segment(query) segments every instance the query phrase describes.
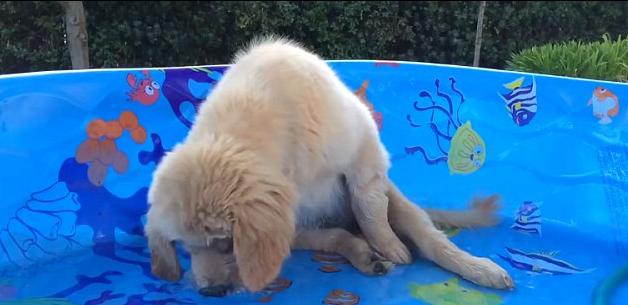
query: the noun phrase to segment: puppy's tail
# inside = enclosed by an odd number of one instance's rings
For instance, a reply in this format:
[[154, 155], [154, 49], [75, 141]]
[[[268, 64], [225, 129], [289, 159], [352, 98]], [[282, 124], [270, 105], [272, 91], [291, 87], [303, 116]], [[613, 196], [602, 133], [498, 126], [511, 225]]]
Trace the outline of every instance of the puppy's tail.
[[[473, 228], [490, 227], [496, 225], [499, 221], [496, 212], [500, 207], [498, 203], [500, 199], [500, 195], [494, 195], [484, 199], [474, 198], [471, 203], [468, 209], [460, 211], [456, 211], [436, 209], [423, 209], [433, 224], [439, 228]], [[387, 194], [389, 199], [389, 205], [405, 205], [414, 206], [399, 190], [392, 182], [389, 182], [389, 189]]]
[[496, 216], [496, 211], [501, 207], [498, 205], [499, 197], [497, 194], [484, 199], [474, 198], [469, 208], [469, 209], [461, 211], [452, 211], [432, 209], [424, 209], [430, 218], [435, 225], [440, 228], [452, 227], [459, 228], [471, 228], [490, 227], [495, 225], [500, 221]]

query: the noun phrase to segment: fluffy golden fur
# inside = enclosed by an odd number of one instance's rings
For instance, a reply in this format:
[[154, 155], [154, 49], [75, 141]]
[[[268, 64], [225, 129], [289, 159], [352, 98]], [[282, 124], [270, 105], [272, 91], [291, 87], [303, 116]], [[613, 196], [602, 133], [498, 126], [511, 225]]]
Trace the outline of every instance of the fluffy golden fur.
[[[477, 202], [470, 210], [462, 212], [425, 211], [407, 200], [388, 177], [389, 162], [388, 153], [380, 141], [377, 129], [368, 109], [341, 81], [323, 60], [295, 43], [281, 39], [262, 39], [238, 54], [234, 62], [200, 108], [194, 124], [184, 141], [165, 156], [155, 171], [148, 199], [150, 205], [146, 231], [152, 255], [152, 271], [163, 279], [178, 280], [182, 274], [174, 248], [174, 241], [181, 241], [192, 257], [192, 270], [198, 285], [207, 287], [240, 284], [252, 291], [259, 291], [275, 279], [292, 248], [334, 251], [346, 256], [356, 268], [368, 274], [385, 274], [393, 264], [411, 263], [412, 256], [408, 246], [417, 247], [425, 257], [475, 283], [494, 288], [510, 288], [514, 286], [507, 272], [488, 259], [475, 257], [456, 247], [435, 225], [486, 226], [493, 224], [497, 197]], [[233, 239], [233, 252], [216, 249], [214, 241]]]

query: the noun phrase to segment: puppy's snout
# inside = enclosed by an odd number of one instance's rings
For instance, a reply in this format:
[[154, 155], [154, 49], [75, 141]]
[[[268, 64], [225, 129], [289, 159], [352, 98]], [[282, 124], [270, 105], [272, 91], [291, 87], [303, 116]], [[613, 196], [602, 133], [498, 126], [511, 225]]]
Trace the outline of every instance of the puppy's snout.
[[210, 286], [199, 289], [199, 293], [205, 296], [214, 297], [223, 297], [234, 288], [230, 285], [217, 285], [215, 286]]

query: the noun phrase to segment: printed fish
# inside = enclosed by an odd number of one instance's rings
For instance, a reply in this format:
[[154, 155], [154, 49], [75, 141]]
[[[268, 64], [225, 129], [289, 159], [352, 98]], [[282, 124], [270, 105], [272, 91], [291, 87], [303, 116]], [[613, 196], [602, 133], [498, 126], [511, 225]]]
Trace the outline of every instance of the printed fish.
[[446, 234], [446, 236], [450, 238], [455, 236], [459, 234], [462, 230], [460, 228], [454, 227], [445, 227], [447, 228], [442, 228], [441, 231]]
[[561, 275], [565, 275], [587, 273], [596, 269], [584, 269], [578, 268], [564, 261], [559, 260], [554, 257], [556, 253], [545, 254], [537, 253], [528, 253], [512, 248], [506, 247], [506, 251], [508, 252], [508, 257], [498, 254], [503, 259], [509, 263], [514, 267], [518, 269], [540, 274]]
[[474, 172], [481, 168], [485, 162], [486, 158], [486, 147], [485, 143], [479, 134], [473, 129], [470, 121], [466, 121], [462, 126], [458, 127], [453, 137], [452, 136], [447, 162], [450, 174], [469, 174]]
[[617, 97], [614, 93], [607, 89], [603, 87], [597, 86], [593, 92], [592, 96], [589, 100], [587, 105], [592, 107], [593, 115], [600, 119], [597, 123], [604, 125], [612, 123], [611, 117], [616, 116], [619, 112], [619, 101]]
[[159, 97], [160, 93], [160, 85], [155, 81], [153, 79], [148, 70], [144, 70], [142, 73], [144, 77], [143, 79], [137, 79], [133, 74], [129, 73], [127, 76], [127, 82], [131, 89], [128, 95], [131, 100], [137, 101], [146, 106], [152, 105], [156, 102]]
[[411, 296], [428, 304], [433, 305], [456, 305], [460, 304], [471, 305], [498, 305], [502, 303], [502, 298], [498, 295], [490, 293], [484, 293], [480, 291], [460, 286], [458, 278], [452, 278], [447, 281], [428, 285], [420, 285], [412, 282], [409, 286]]
[[382, 129], [383, 120], [382, 113], [375, 110], [373, 104], [368, 100], [367, 96], [366, 91], [370, 83], [370, 80], [365, 80], [361, 85], [354, 93], [360, 100], [363, 104], [367, 106], [373, 118], [376, 123], [378, 130]]
[[524, 76], [503, 86], [511, 91], [506, 94], [497, 93], [504, 100], [506, 108], [510, 114], [514, 122], [519, 126], [524, 126], [530, 123], [536, 114], [537, 110], [537, 104], [536, 85], [534, 77], [532, 79], [532, 84], [526, 86], [522, 86], [525, 80]]
[[540, 207], [541, 203], [534, 203], [530, 201], [525, 201], [519, 208], [516, 212], [514, 222], [511, 228], [517, 231], [532, 234], [536, 234], [541, 235], [541, 223], [542, 225]]

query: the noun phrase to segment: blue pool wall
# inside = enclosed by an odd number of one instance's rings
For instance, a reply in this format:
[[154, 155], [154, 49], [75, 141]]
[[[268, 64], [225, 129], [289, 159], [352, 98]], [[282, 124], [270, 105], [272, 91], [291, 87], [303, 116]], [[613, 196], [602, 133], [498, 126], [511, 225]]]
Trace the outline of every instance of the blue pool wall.
[[[498, 193], [503, 197], [500, 215], [509, 225], [524, 203], [530, 202], [542, 208], [543, 226], [550, 226], [538, 238], [554, 239], [565, 231], [610, 247], [620, 257], [628, 255], [628, 111], [628, 85], [620, 83], [454, 66], [403, 62], [357, 61], [328, 61], [343, 82], [372, 106], [374, 115], [381, 123], [381, 137], [394, 162], [389, 175], [409, 198], [425, 207], [464, 210], [472, 197]], [[200, 67], [63, 71], [0, 76], [0, 210], [0, 264], [6, 268], [23, 267], [76, 252], [89, 251], [105, 256], [112, 255], [111, 244], [142, 242], [142, 226], [146, 209], [146, 191], [160, 156], [184, 137], [194, 119], [195, 110], [227, 70], [229, 66], [204, 66]], [[484, 144], [485, 162], [473, 173], [452, 172], [446, 160], [467, 148], [453, 148], [451, 143], [459, 125], [468, 123]], [[97, 120], [122, 127], [123, 112], [137, 119], [137, 126], [123, 130], [119, 137], [101, 136], [110, 144], [80, 151], [90, 140], [88, 127]], [[524, 126], [514, 120], [503, 96], [532, 84], [536, 93], [522, 102], [536, 104], [535, 114]], [[619, 102], [619, 110], [609, 124], [601, 124], [588, 103], [603, 88], [609, 99]], [[422, 111], [416, 110], [415, 103], [419, 108], [440, 107]], [[435, 128], [444, 135], [435, 135]]]

